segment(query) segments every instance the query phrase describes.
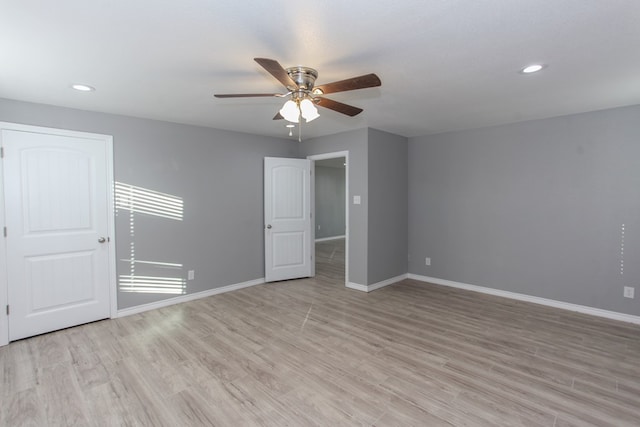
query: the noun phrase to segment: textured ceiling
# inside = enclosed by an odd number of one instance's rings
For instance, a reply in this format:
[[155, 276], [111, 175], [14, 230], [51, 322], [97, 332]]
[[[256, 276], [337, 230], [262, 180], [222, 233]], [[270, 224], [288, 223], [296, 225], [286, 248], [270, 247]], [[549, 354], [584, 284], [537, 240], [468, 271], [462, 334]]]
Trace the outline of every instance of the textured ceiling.
[[[441, 0], [349, 1], [327, 0], [314, 2], [198, 0], [57, 0], [0, 0], [0, 97], [280, 137], [288, 135], [283, 122], [271, 120], [284, 101], [277, 98], [215, 99], [212, 93], [279, 92], [282, 86], [253, 60], [254, 56], [276, 59], [285, 67], [302, 64], [319, 70], [317, 85], [372, 72], [382, 78], [382, 87], [329, 95], [333, 98], [365, 109], [353, 119], [323, 108], [319, 119], [302, 127], [303, 137], [320, 136], [368, 126], [408, 137], [588, 111], [640, 103], [640, 0]], [[517, 73], [521, 67], [538, 61], [549, 66], [534, 76]], [[69, 89], [71, 83], [85, 83], [97, 88], [96, 92], [82, 93]]]

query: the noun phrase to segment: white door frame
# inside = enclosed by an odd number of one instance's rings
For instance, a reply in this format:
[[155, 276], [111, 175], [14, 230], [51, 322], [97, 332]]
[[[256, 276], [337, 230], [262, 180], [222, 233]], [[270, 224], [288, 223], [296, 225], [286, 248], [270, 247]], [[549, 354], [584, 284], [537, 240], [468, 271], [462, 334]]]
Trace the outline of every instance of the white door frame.
[[312, 270], [312, 276], [315, 276], [315, 265], [316, 261], [315, 250], [315, 231], [316, 227], [315, 222], [315, 161], [320, 160], [339, 158], [345, 158], [345, 287], [348, 287], [349, 281], [349, 237], [350, 233], [349, 220], [349, 151], [341, 151], [337, 152], [333, 152], [306, 156], [308, 160], [312, 160], [313, 176], [311, 184], [311, 211], [313, 214], [312, 222], [311, 247], [311, 252], [313, 257]]
[[[0, 122], [0, 145], [2, 145], [2, 130], [10, 130], [89, 139], [104, 141], [105, 147], [107, 174], [107, 182], [112, 184], [107, 188], [108, 198], [107, 205], [108, 213], [107, 230], [110, 241], [108, 249], [110, 296], [110, 318], [117, 317], [117, 286], [115, 262], [115, 222], [113, 188], [114, 177], [113, 172], [113, 137], [109, 135], [81, 132], [54, 128], [50, 128], [5, 122]], [[4, 272], [0, 276], [0, 346], [7, 345], [9, 341], [9, 328], [8, 317], [5, 309], [8, 303], [7, 259], [6, 244], [4, 237], [0, 234], [3, 240], [0, 245], [0, 272]], [[0, 185], [0, 228], [6, 225], [4, 185]], [[0, 176], [4, 176], [3, 165], [0, 161]]]

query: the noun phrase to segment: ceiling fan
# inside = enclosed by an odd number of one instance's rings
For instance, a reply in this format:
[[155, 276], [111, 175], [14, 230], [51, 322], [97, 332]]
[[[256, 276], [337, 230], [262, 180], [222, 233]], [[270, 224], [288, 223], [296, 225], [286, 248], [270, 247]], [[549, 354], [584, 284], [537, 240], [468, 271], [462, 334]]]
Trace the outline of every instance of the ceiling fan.
[[318, 72], [312, 68], [301, 66], [290, 67], [285, 69], [275, 60], [264, 58], [253, 58], [257, 63], [284, 85], [287, 93], [214, 94], [218, 98], [263, 97], [279, 97], [283, 98], [290, 97], [273, 119], [275, 120], [284, 119], [290, 122], [299, 123], [300, 117], [304, 118], [307, 123], [320, 116], [315, 105], [330, 109], [349, 116], [354, 116], [363, 111], [362, 109], [321, 96], [327, 94], [366, 88], [381, 86], [381, 82], [376, 74], [369, 74], [321, 85], [315, 87], [315, 81], [318, 76]]

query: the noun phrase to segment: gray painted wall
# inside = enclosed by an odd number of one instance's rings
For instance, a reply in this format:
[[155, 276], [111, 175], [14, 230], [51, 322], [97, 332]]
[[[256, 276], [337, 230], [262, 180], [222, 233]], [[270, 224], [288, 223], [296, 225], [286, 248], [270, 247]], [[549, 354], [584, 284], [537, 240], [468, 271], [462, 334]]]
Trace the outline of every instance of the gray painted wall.
[[368, 129], [368, 190], [369, 198], [368, 211], [368, 285], [374, 284], [393, 277], [404, 274], [408, 271], [408, 142], [407, 138], [373, 129]]
[[[138, 265], [135, 274], [149, 274], [169, 277], [178, 276], [186, 279], [188, 270], [195, 270], [195, 280], [186, 282], [187, 294], [264, 277], [263, 202], [263, 160], [264, 156], [298, 157], [298, 143], [285, 140], [190, 126], [0, 99], [0, 120], [4, 121], [114, 135], [114, 174], [117, 181], [177, 196], [184, 201], [184, 221], [179, 221], [139, 214], [134, 214], [135, 236], [130, 236], [130, 212], [119, 210], [116, 219], [116, 251], [118, 275], [130, 273], [129, 264], [125, 260], [130, 257], [130, 244], [135, 243], [135, 259], [183, 264], [179, 270]], [[117, 305], [120, 309], [168, 298], [176, 295], [119, 292]]]
[[326, 238], [345, 235], [345, 171], [344, 167], [330, 167], [322, 166], [322, 161], [317, 161], [315, 167], [315, 224], [316, 228], [315, 235], [316, 239]]
[[[409, 272], [418, 274], [557, 300], [635, 315], [640, 315], [640, 299], [623, 299], [623, 286], [640, 286], [640, 107], [636, 106], [475, 130], [409, 139]], [[621, 275], [622, 224], [624, 224], [624, 269]], [[425, 266], [424, 257], [432, 257], [432, 266]]]
[[[407, 138], [372, 129], [363, 129], [304, 141], [300, 147], [302, 156], [342, 151], [349, 151], [349, 210], [350, 214], [349, 223], [349, 282], [368, 286], [407, 272], [407, 253], [408, 241], [407, 232]], [[361, 205], [353, 205], [353, 195], [361, 195]]]
[[[363, 285], [367, 284], [367, 246], [368, 188], [368, 148], [367, 141], [368, 135], [367, 128], [318, 138], [313, 138], [302, 142], [299, 147], [301, 158], [309, 155], [345, 151], [349, 151], [348, 177], [350, 190], [349, 197], [350, 202], [349, 209], [349, 281], [355, 283]], [[361, 204], [355, 206], [352, 202], [354, 195], [361, 195]]]
[[[186, 270], [195, 270], [195, 280], [186, 282], [186, 292], [191, 293], [264, 277], [262, 190], [264, 156], [298, 157], [345, 150], [350, 152], [350, 196], [361, 195], [362, 205], [350, 205], [350, 282], [369, 285], [403, 273], [403, 239], [408, 239], [409, 272], [626, 313], [640, 316], [640, 299], [623, 299], [622, 286], [640, 287], [640, 153], [640, 106], [636, 106], [469, 131], [409, 139], [407, 152], [406, 139], [374, 130], [363, 129], [297, 143], [281, 139], [0, 99], [0, 120], [12, 122], [114, 135], [115, 180], [177, 196], [183, 199], [185, 210], [183, 222], [134, 214], [135, 235], [131, 237], [129, 212], [119, 210], [116, 219], [118, 274], [129, 274], [130, 243], [134, 243], [136, 259], [183, 264], [178, 272], [156, 267], [137, 267], [136, 274], [176, 275], [186, 279]], [[118, 305], [121, 309], [174, 296], [120, 292]], [[426, 255], [433, 259], [430, 267], [423, 265]], [[408, 182], [408, 196], [402, 193], [403, 182]], [[624, 252], [622, 248], [622, 223], [624, 227]], [[408, 164], [408, 177], [401, 171]], [[403, 196], [409, 200], [403, 211]], [[402, 223], [408, 215], [408, 228]]]

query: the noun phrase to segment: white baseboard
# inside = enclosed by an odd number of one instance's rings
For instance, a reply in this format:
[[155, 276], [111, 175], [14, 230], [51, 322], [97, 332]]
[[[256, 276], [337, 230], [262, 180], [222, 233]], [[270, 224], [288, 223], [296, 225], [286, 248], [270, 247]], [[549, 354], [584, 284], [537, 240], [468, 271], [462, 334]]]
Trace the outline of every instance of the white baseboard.
[[411, 279], [434, 284], [462, 289], [502, 297], [553, 307], [595, 316], [636, 324], [640, 324], [640, 316], [637, 316], [606, 310], [549, 299], [485, 287], [425, 276], [412, 274], [408, 274], [408, 278]]
[[[600, 317], [636, 324], [640, 324], [640, 316], [636, 316], [627, 314], [554, 300], [490, 288], [432, 277], [407, 273], [370, 285], [364, 285], [352, 282], [347, 283], [346, 287], [352, 289], [364, 292], [370, 292], [406, 279], [411, 279], [434, 284], [456, 288], [502, 297], [548, 306]], [[254, 280], [172, 298], [119, 310], [116, 317], [122, 317], [172, 305], [249, 287], [266, 283], [263, 277]]]
[[346, 285], [347, 288], [356, 290], [364, 292], [368, 292], [368, 287], [365, 285], [359, 284], [352, 282], [348, 282]]
[[350, 282], [345, 286], [348, 288], [360, 291], [367, 292], [367, 293], [398, 282], [408, 278], [408, 274], [404, 274], [370, 285], [363, 285], [351, 282]]
[[401, 275], [375, 283], [376, 284], [369, 285], [367, 286], [368, 290], [367, 292], [373, 291], [379, 289], [383, 287], [388, 286], [406, 279], [408, 278], [408, 274], [406, 273]]
[[315, 242], [321, 242], [333, 240], [343, 239], [347, 236], [343, 235], [340, 235], [342, 236], [335, 236], [327, 237], [323, 238], [315, 239]]
[[180, 296], [140, 305], [129, 308], [118, 310], [116, 317], [123, 317], [176, 304], [178, 304], [219, 294], [237, 290], [266, 283], [264, 278], [260, 278], [249, 281], [225, 286], [208, 290]]

